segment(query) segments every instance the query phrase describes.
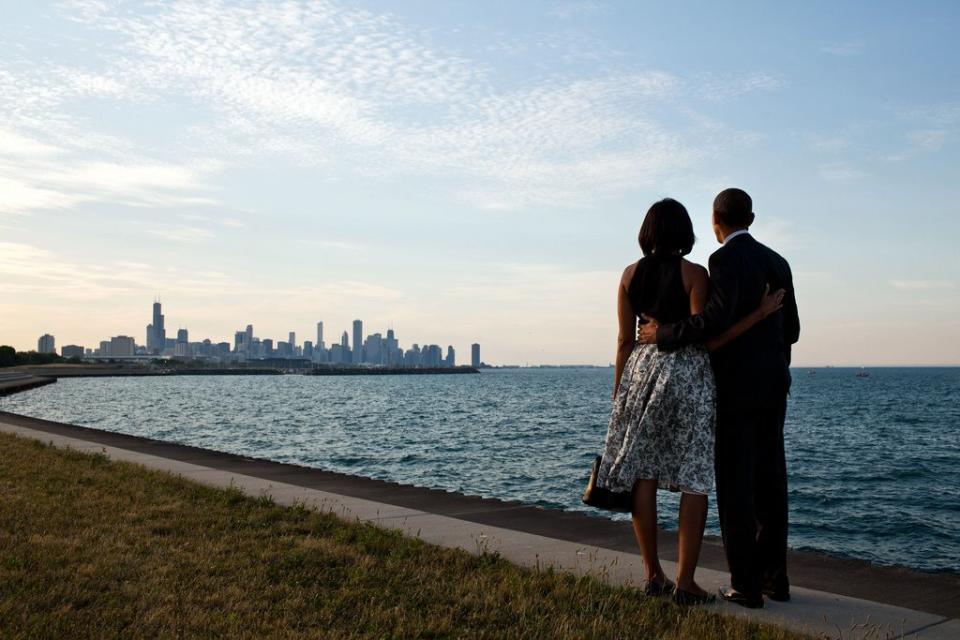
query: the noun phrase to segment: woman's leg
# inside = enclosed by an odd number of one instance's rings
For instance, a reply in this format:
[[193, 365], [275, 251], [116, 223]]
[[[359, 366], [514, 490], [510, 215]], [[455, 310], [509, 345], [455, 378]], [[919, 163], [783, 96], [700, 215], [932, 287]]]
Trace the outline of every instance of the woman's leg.
[[656, 494], [658, 484], [657, 480], [637, 480], [634, 486], [632, 516], [633, 528], [644, 563], [647, 582], [663, 583], [666, 578], [659, 561], [657, 545], [657, 517]]
[[701, 549], [707, 510], [707, 495], [688, 493], [684, 492], [681, 497], [679, 516], [679, 550], [677, 584], [679, 589], [699, 595], [706, 593], [694, 582], [694, 576]]

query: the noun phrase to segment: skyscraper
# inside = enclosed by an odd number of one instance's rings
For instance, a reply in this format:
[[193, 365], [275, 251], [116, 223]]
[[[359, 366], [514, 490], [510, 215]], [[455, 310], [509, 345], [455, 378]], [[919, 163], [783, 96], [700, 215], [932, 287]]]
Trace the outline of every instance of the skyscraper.
[[363, 342], [362, 327], [362, 321], [358, 319], [353, 321], [353, 354], [352, 362], [355, 364], [361, 364], [363, 352], [362, 346]]
[[445, 366], [452, 367], [456, 366], [456, 360], [455, 351], [452, 345], [448, 345], [447, 353], [445, 361]]
[[325, 348], [323, 337], [323, 322], [319, 321], [317, 324], [317, 333], [316, 348], [321, 349]]
[[473, 343], [471, 346], [471, 366], [474, 368], [479, 368], [481, 363], [480, 356], [480, 345], [477, 343]]
[[37, 351], [40, 353], [50, 353], [55, 354], [56, 352], [54, 335], [44, 334], [38, 339], [38, 346]]
[[150, 353], [159, 353], [164, 350], [166, 342], [166, 336], [164, 322], [164, 316], [162, 313], [161, 304], [159, 300], [153, 302], [153, 311], [152, 324], [148, 325], [147, 330], [147, 348]]
[[291, 351], [295, 351], [296, 347], [296, 333], [293, 331], [289, 332], [289, 337], [288, 342], [290, 346]]

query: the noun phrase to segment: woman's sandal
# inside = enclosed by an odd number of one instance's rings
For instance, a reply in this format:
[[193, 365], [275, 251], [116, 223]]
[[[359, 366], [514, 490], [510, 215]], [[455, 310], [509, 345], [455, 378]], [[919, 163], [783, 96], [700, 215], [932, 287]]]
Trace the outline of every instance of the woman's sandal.
[[676, 585], [670, 580], [665, 577], [663, 582], [646, 581], [644, 591], [644, 595], [653, 597], [667, 596], [672, 594], [676, 588]]
[[716, 596], [710, 593], [696, 594], [676, 587], [673, 592], [672, 598], [674, 603], [680, 606], [688, 606], [708, 604], [716, 601]]

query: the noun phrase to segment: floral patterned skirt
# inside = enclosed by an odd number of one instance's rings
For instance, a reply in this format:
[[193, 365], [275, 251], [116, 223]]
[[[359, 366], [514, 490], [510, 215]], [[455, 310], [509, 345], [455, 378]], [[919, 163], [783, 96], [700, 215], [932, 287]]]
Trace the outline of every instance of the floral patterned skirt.
[[655, 345], [637, 344], [631, 354], [623, 371], [620, 388], [615, 399], [597, 480], [598, 486], [617, 491], [630, 491], [638, 479], [656, 479], [660, 488], [699, 494], [709, 494], [714, 482], [715, 382], [708, 353], [702, 345], [691, 345], [672, 352], [660, 352]]

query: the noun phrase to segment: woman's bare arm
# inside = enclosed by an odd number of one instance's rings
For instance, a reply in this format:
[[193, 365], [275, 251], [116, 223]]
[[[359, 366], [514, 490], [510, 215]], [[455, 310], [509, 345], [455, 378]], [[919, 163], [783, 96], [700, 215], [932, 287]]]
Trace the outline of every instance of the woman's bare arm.
[[616, 398], [620, 385], [622, 374], [626, 363], [636, 343], [636, 335], [637, 317], [632, 307], [628, 294], [628, 288], [634, 272], [635, 265], [631, 265], [625, 269], [618, 287], [617, 299], [618, 317], [618, 333], [615, 372], [615, 381], [613, 397]]
[[715, 351], [737, 338], [758, 323], [781, 308], [785, 291], [781, 289], [771, 293], [768, 284], [765, 293], [759, 306], [752, 312], [731, 326], [723, 333], [707, 341], [706, 345], [709, 351]]

